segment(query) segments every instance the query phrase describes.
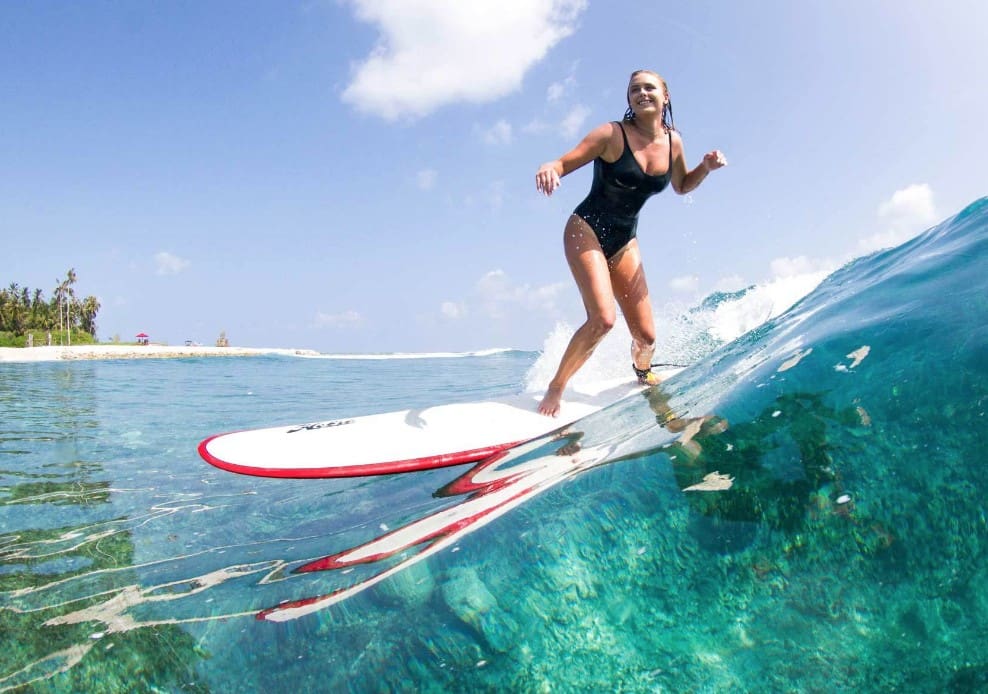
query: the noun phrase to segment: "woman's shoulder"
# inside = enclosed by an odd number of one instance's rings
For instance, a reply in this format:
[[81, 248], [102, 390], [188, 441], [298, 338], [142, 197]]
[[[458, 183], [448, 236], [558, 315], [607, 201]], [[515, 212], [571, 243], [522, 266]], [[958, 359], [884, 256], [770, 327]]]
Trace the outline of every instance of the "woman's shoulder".
[[683, 140], [678, 130], [672, 127], [669, 131], [670, 141], [673, 151], [682, 151], [683, 147]]
[[621, 141], [621, 132], [619, 123], [615, 121], [610, 121], [598, 125], [588, 132], [584, 139], [584, 143], [592, 143], [599, 146], [608, 146], [613, 140]]
[[595, 135], [609, 136], [620, 132], [621, 126], [618, 121], [609, 121], [600, 124], [593, 128], [590, 132], [591, 135], [597, 134]]
[[610, 162], [617, 157], [623, 148], [623, 140], [619, 123], [615, 121], [610, 121], [599, 125], [593, 128], [574, 149], [572, 153], [583, 163], [587, 162], [595, 158], [601, 157]]
[[596, 127], [592, 132], [597, 134], [600, 139], [608, 143], [620, 144], [623, 148], [623, 143], [625, 138], [624, 129], [625, 126], [619, 121], [614, 120], [603, 123]]

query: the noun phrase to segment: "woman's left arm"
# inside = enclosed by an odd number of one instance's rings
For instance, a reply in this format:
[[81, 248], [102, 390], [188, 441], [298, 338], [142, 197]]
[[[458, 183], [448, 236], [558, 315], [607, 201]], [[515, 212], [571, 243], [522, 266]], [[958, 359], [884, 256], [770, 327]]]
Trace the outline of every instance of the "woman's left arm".
[[692, 170], [687, 170], [683, 143], [678, 134], [674, 132], [672, 140], [673, 158], [671, 177], [671, 183], [675, 192], [682, 195], [695, 190], [711, 171], [721, 168], [727, 164], [726, 157], [718, 150], [714, 150], [705, 154], [700, 164]]

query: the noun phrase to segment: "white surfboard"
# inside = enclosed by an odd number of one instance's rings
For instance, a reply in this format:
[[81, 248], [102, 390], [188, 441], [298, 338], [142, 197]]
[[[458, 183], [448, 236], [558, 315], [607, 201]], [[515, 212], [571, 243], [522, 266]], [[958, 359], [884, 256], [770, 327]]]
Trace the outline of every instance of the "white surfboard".
[[557, 417], [545, 417], [536, 411], [541, 395], [528, 394], [490, 401], [454, 404], [302, 424], [250, 430], [215, 435], [200, 442], [198, 451], [202, 458], [216, 467], [236, 473], [267, 477], [300, 478], [350, 477], [408, 472], [475, 462], [500, 451], [557, 429], [630, 395], [641, 392], [643, 387], [629, 381], [589, 395], [568, 391]]

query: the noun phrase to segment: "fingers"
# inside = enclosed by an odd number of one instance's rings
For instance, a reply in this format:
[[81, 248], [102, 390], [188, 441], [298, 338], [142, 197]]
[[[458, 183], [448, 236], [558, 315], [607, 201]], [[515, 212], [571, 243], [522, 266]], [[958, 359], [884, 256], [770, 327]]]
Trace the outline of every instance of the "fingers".
[[560, 180], [558, 175], [554, 169], [540, 169], [536, 176], [536, 185], [537, 191], [549, 197], [560, 184]]
[[720, 168], [727, 165], [727, 160], [724, 154], [719, 150], [715, 150], [708, 153], [705, 158], [709, 168]]
[[536, 185], [537, 191], [549, 197], [554, 191], [558, 185], [558, 181], [549, 173], [539, 173], [536, 178]]

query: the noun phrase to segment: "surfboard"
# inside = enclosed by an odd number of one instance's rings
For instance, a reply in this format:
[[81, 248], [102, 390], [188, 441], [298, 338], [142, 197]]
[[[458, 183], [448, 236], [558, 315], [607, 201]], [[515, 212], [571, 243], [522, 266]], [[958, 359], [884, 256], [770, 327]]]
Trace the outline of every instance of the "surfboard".
[[567, 392], [558, 417], [546, 417], [536, 411], [541, 395], [524, 394], [488, 401], [447, 404], [431, 407], [218, 434], [205, 439], [198, 446], [198, 452], [205, 461], [223, 470], [247, 475], [281, 478], [320, 478], [351, 477], [409, 472], [476, 462], [496, 453], [567, 425], [621, 399], [642, 391], [643, 387], [633, 382], [623, 382], [593, 393]]

